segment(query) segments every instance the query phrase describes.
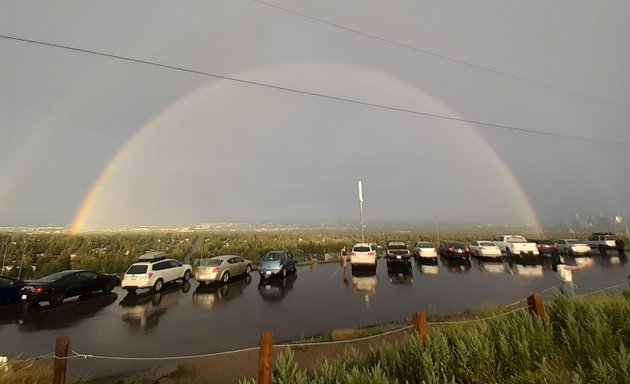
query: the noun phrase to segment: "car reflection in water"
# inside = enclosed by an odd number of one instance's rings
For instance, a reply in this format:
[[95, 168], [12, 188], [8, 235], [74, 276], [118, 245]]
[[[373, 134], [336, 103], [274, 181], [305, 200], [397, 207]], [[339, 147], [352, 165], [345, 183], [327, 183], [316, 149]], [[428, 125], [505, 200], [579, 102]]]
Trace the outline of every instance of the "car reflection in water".
[[512, 274], [521, 276], [542, 277], [543, 275], [543, 263], [539, 258], [537, 264], [532, 261], [523, 259], [518, 262], [516, 261], [510, 260], [506, 266], [507, 272]]
[[258, 286], [259, 293], [261, 297], [264, 301], [276, 302], [282, 300], [288, 293], [293, 287], [294, 282], [297, 278], [297, 274], [291, 274], [284, 278], [275, 278], [261, 279]]
[[193, 294], [193, 304], [200, 306], [210, 308], [218, 302], [223, 300], [224, 301], [231, 300], [242, 296], [245, 289], [252, 281], [252, 276], [248, 274], [233, 278], [228, 284], [218, 282], [204, 285], [202, 283], [198, 286]]
[[431, 275], [438, 275], [439, 269], [437, 258], [417, 258], [415, 262], [418, 266], [422, 274]]
[[443, 262], [450, 272], [457, 273], [466, 273], [471, 271], [472, 265], [471, 261], [467, 259], [449, 259], [443, 258], [442, 260]]
[[388, 275], [390, 283], [394, 284], [398, 284], [407, 285], [413, 283], [413, 275], [410, 263], [388, 263], [387, 265]]
[[117, 300], [118, 294], [109, 292], [111, 293], [102, 293], [81, 297], [76, 300], [68, 300], [56, 307], [32, 305], [27, 309], [22, 306], [18, 306], [14, 314], [19, 330], [25, 332], [29, 332], [52, 329], [60, 329], [72, 327], [82, 320], [87, 318], [94, 317], [97, 313]]
[[190, 281], [183, 283], [172, 283], [164, 287], [160, 293], [155, 293], [151, 291], [139, 293], [130, 293], [126, 295], [120, 303], [120, 313], [123, 321], [129, 325], [132, 330], [148, 331], [156, 327], [159, 323], [159, 318], [163, 315], [172, 307], [176, 306], [183, 294], [189, 291], [191, 286]]
[[377, 283], [376, 268], [370, 266], [366, 267], [358, 266], [351, 266], [352, 285], [356, 293], [362, 293], [366, 304], [366, 308], [370, 308], [370, 297], [376, 294]]
[[479, 261], [478, 265], [480, 270], [484, 272], [493, 273], [502, 273], [506, 272], [506, 268], [502, 262]]
[[628, 259], [627, 255], [625, 253], [621, 253], [618, 255], [614, 255], [610, 254], [598, 256], [600, 266], [611, 268], [614, 267], [624, 266], [627, 263]]

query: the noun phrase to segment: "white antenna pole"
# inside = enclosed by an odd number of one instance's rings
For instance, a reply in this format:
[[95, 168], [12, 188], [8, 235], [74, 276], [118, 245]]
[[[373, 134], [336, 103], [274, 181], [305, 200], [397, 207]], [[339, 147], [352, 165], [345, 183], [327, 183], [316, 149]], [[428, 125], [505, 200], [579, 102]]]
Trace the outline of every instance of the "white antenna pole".
[[364, 243], [364, 228], [363, 207], [363, 201], [364, 203], [363, 197], [362, 186], [362, 182], [360, 179], [358, 182], [359, 204], [360, 202], [360, 218], [361, 224], [360, 222], [361, 228], [361, 242]]

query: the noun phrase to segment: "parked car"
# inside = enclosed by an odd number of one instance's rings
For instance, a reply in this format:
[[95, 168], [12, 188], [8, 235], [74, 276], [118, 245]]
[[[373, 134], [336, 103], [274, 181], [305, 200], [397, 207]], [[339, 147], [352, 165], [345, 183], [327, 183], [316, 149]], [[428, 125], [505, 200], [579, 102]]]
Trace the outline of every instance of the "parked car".
[[480, 257], [496, 258], [501, 259], [502, 256], [501, 249], [497, 246], [491, 241], [481, 240], [483, 241], [473, 241], [469, 243], [470, 252], [473, 256]]
[[286, 251], [269, 251], [265, 255], [261, 260], [259, 268], [259, 272], [261, 279], [266, 279], [273, 276], [277, 276], [286, 277], [288, 274], [297, 272], [297, 261], [293, 255]]
[[132, 264], [126, 271], [122, 280], [121, 287], [125, 289], [129, 292], [134, 292], [138, 289], [150, 288], [157, 292], [161, 291], [165, 284], [173, 281], [180, 280], [184, 282], [188, 281], [191, 276], [192, 267], [188, 264], [183, 264], [177, 260], [168, 258], [166, 252], [149, 252], [139, 257], [139, 262]]
[[545, 254], [550, 255], [551, 255], [557, 252], [556, 245], [553, 241], [549, 240], [539, 239], [535, 239], [529, 240], [529, 239], [526, 241], [535, 243], [538, 250], [540, 256], [544, 256]]
[[350, 253], [350, 264], [353, 266], [365, 265], [369, 266], [376, 267], [376, 247], [374, 244], [362, 243], [357, 243], [352, 247], [352, 251]]
[[439, 251], [440, 255], [448, 259], [457, 258], [461, 259], [470, 260], [470, 250], [466, 244], [462, 242], [454, 241], [446, 241], [441, 243], [439, 247]]
[[27, 305], [32, 303], [47, 302], [52, 306], [61, 304], [65, 298], [83, 295], [88, 295], [98, 291], [111, 292], [118, 282], [118, 278], [114, 275], [103, 274], [91, 271], [83, 270], [64, 270], [27, 283], [20, 289], [20, 300]]
[[20, 296], [19, 292], [22, 287], [27, 283], [25, 282], [8, 276], [0, 275], [0, 304], [11, 303], [15, 303], [19, 301]]
[[222, 255], [210, 258], [206, 258], [199, 260], [199, 265], [195, 267], [194, 275], [195, 279], [201, 284], [205, 284], [211, 282], [221, 281], [225, 283], [232, 277], [244, 274], [249, 274], [252, 269], [252, 262], [239, 256], [231, 255]]
[[418, 258], [437, 258], [437, 252], [435, 248], [431, 242], [427, 241], [419, 241], [414, 244], [413, 249], [413, 255]]
[[557, 252], [562, 253], [567, 255], [578, 254], [587, 256], [590, 254], [591, 250], [590, 246], [583, 242], [581, 242], [576, 239], [560, 239], [556, 241]]
[[599, 250], [601, 254], [605, 254], [607, 249], [615, 249], [619, 252], [622, 252], [624, 249], [624, 242], [615, 235], [611, 233], [594, 233], [586, 240], [586, 244], [595, 249]]
[[411, 253], [408, 248], [406, 243], [401, 240], [387, 240], [386, 245], [385, 256], [388, 262], [393, 261], [410, 263]]

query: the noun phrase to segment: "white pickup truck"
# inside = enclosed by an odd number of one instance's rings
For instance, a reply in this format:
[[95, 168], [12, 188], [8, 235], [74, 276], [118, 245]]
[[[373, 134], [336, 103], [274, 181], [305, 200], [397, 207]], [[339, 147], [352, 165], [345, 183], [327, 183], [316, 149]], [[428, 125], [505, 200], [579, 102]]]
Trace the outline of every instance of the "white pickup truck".
[[532, 242], [528, 242], [525, 237], [518, 235], [500, 235], [495, 238], [494, 244], [499, 247], [502, 252], [505, 252], [508, 257], [515, 256], [539, 256], [539, 252], [537, 248], [536, 243]]

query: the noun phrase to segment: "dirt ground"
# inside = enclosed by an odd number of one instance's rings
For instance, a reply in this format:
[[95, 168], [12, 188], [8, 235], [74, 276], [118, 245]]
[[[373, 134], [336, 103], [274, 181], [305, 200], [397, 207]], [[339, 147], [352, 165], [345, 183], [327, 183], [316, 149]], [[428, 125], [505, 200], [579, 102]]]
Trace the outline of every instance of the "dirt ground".
[[[175, 363], [183, 368], [184, 374], [179, 378], [175, 378], [169, 383], [184, 384], [231, 384], [236, 383], [245, 378], [257, 379], [258, 363], [258, 349], [248, 351], [197, 359], [181, 360]], [[367, 352], [372, 347], [377, 347], [384, 344], [402, 343], [415, 330], [407, 329], [396, 332], [356, 341], [348, 341], [341, 343], [316, 345], [304, 347], [294, 347], [295, 358], [301, 369], [309, 369], [314, 368], [323, 360], [334, 360], [340, 358], [348, 347], [352, 347], [360, 352]], [[94, 379], [91, 384], [113, 384], [129, 375], [122, 375], [116, 377]], [[283, 351], [285, 347], [274, 347], [273, 352], [274, 361], [278, 354]]]

